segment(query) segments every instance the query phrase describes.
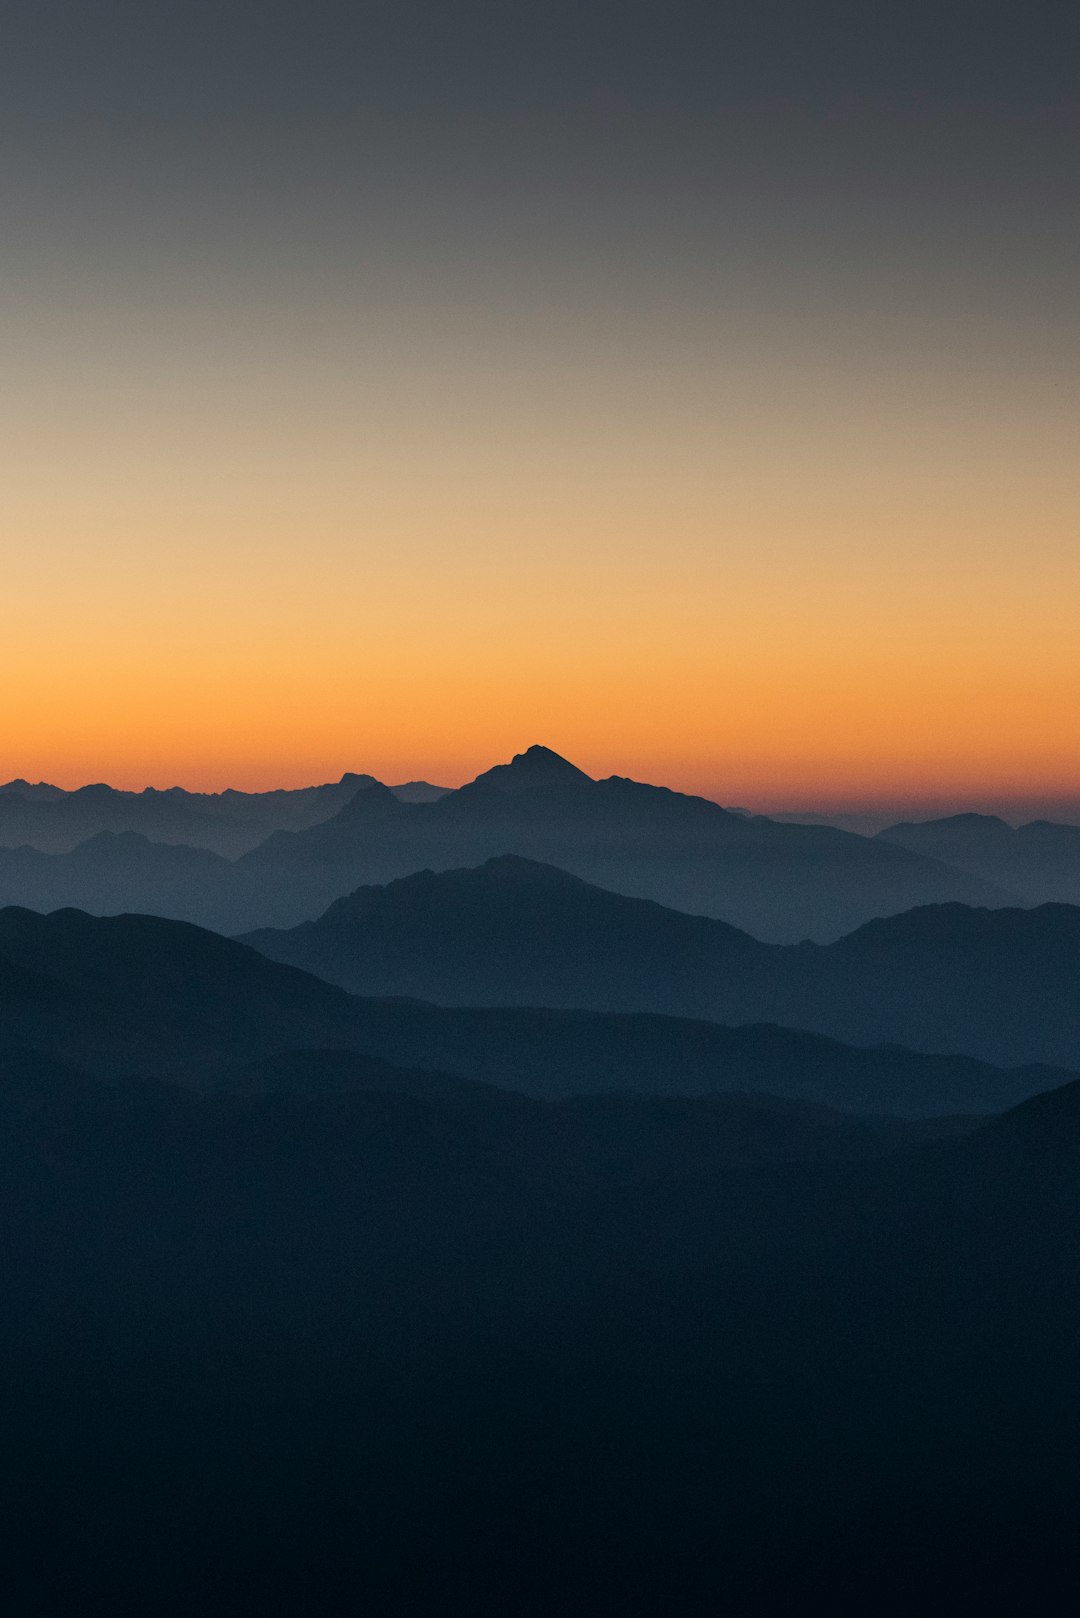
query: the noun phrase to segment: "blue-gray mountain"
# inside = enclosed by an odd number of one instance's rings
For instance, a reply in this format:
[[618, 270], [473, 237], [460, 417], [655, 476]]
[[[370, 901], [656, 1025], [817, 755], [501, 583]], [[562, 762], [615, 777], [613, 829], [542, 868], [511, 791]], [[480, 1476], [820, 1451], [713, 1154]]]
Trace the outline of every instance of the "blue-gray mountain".
[[721, 922], [611, 893], [549, 866], [508, 856], [474, 869], [420, 873], [382, 887], [366, 887], [336, 902], [317, 920], [286, 931], [254, 931], [246, 939], [269, 956], [304, 968], [360, 994], [411, 995], [446, 1004], [575, 1007], [606, 1011], [646, 1011], [732, 1023], [767, 1021], [812, 1030], [858, 1044], [894, 1042], [924, 1051], [961, 1052], [1002, 1063], [1045, 1061], [1080, 1069], [1080, 908], [1058, 905], [991, 911], [947, 904], [874, 921], [831, 944], [772, 945]]
[[471, 1080], [548, 1098], [612, 1091], [691, 1096], [736, 1091], [765, 1093], [864, 1114], [890, 1114], [911, 1118], [994, 1112], [1072, 1078], [1072, 1073], [1037, 1064], [1005, 1069], [963, 1056], [919, 1054], [895, 1047], [861, 1050], [806, 1032], [770, 1026], [736, 1027], [673, 1017], [527, 1008], [448, 1008], [402, 999], [361, 999], [291, 966], [271, 961], [247, 946], [183, 923], [138, 916], [95, 918], [72, 910], [47, 916], [10, 908], [0, 913], [0, 1063], [21, 1060], [28, 1054], [102, 1081], [145, 1080], [241, 1091], [276, 1086], [287, 1073], [302, 1091], [368, 1085], [390, 1063], [394, 1068]]
[[1080, 905], [1080, 826], [1054, 823], [1046, 820], [1034, 821], [1014, 828], [996, 816], [965, 814], [935, 820], [894, 825], [879, 833], [879, 839], [948, 864], [952, 868], [1018, 893], [1026, 905], [1057, 901]]
[[[124, 791], [99, 782], [69, 792], [47, 783], [32, 783], [19, 779], [0, 785], [0, 849], [34, 849], [47, 853], [67, 853], [101, 834], [134, 834], [155, 843], [182, 844], [234, 857], [252, 848], [278, 829], [303, 829], [331, 817], [362, 787], [378, 784], [372, 776], [347, 772], [336, 782], [302, 789], [243, 792], [230, 789], [217, 793], [196, 793], [178, 787], [162, 790]], [[433, 802], [446, 790], [415, 780], [390, 789], [406, 802]]]
[[407, 801], [378, 782], [359, 786], [329, 819], [299, 830], [279, 830], [234, 861], [197, 848], [163, 848], [131, 831], [105, 833], [69, 853], [49, 855], [32, 849], [0, 850], [0, 902], [44, 910], [70, 905], [105, 914], [134, 909], [189, 920], [227, 932], [298, 924], [362, 883], [383, 882], [426, 868], [447, 869], [510, 853], [552, 863], [621, 893], [720, 918], [774, 942], [835, 938], [871, 918], [931, 903], [1003, 904], [1016, 901], [1003, 889], [896, 845], [826, 827], [787, 825], [723, 809], [714, 802], [617, 777], [596, 781], [545, 748], [533, 748], [435, 801]]

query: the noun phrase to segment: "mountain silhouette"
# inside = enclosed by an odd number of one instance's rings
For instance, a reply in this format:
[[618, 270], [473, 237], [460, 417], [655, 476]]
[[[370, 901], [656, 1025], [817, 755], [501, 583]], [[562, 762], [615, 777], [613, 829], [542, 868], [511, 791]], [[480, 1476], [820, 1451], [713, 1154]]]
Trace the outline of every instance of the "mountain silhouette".
[[0, 850], [0, 896], [4, 903], [47, 912], [62, 908], [79, 908], [101, 913], [141, 912], [200, 922], [231, 930], [242, 924], [248, 908], [236, 891], [234, 862], [208, 849], [152, 841], [140, 833], [102, 831], [93, 835], [66, 854], [52, 854], [27, 846]]
[[936, 820], [896, 824], [879, 833], [880, 839], [941, 861], [982, 880], [994, 882], [1020, 895], [1025, 903], [1065, 902], [1080, 905], [1080, 827], [1040, 820], [1014, 828], [996, 816], [963, 814]]
[[940, 1056], [893, 1048], [860, 1050], [812, 1033], [772, 1026], [729, 1027], [677, 1017], [526, 1008], [449, 1008], [401, 998], [357, 998], [297, 968], [272, 961], [248, 946], [187, 924], [143, 916], [97, 918], [72, 910], [45, 916], [22, 909], [0, 911], [0, 990], [5, 1010], [0, 1053], [33, 1052], [105, 1081], [144, 1079], [214, 1088], [241, 1086], [250, 1064], [300, 1051], [346, 1053], [549, 1098], [620, 1091], [686, 1096], [735, 1091], [760, 1092], [867, 1115], [888, 1114], [910, 1118], [997, 1111], [1072, 1077], [1071, 1073], [1035, 1065], [1006, 1069], [960, 1055]]
[[764, 938], [787, 941], [838, 936], [866, 919], [930, 902], [1006, 903], [1006, 892], [893, 845], [827, 828], [786, 825], [729, 811], [710, 801], [617, 777], [596, 781], [553, 752], [537, 746], [453, 792], [362, 829], [345, 812], [305, 831], [276, 836], [238, 861], [236, 878], [249, 884], [248, 910], [263, 925], [291, 925], [316, 915], [337, 897], [363, 883], [383, 882], [426, 868], [444, 870], [511, 853], [554, 865], [615, 891], [726, 920]]
[[[178, 825], [151, 835], [151, 849], [129, 843], [131, 871], [125, 874], [97, 843], [31, 859], [25, 848], [0, 849], [0, 901], [44, 910], [71, 905], [106, 914], [134, 908], [235, 932], [266, 926], [291, 926], [317, 915], [338, 897], [364, 883], [383, 882], [426, 868], [449, 869], [509, 853], [553, 864], [615, 891], [726, 920], [773, 942], [834, 938], [873, 917], [941, 901], [993, 905], [1015, 902], [1005, 890], [884, 840], [865, 838], [831, 828], [784, 824], [727, 810], [708, 800], [617, 777], [596, 781], [547, 748], [533, 747], [454, 791], [414, 802], [371, 780], [356, 776], [306, 794], [223, 795], [198, 801], [199, 826], [181, 838]], [[157, 836], [195, 848], [213, 840], [205, 829], [213, 815], [230, 814], [252, 842], [252, 811], [266, 819], [264, 797], [292, 819], [225, 864], [190, 857], [183, 882], [169, 856], [154, 854]], [[143, 818], [146, 804], [179, 804], [190, 822], [192, 794], [115, 794], [90, 790], [98, 820], [121, 804], [123, 824], [93, 828], [147, 835], [130, 817]], [[20, 812], [55, 810], [74, 824], [73, 793], [57, 804], [24, 806]], [[15, 792], [0, 799], [0, 828], [5, 804], [19, 799]]]
[[20, 798], [28, 802], [41, 802], [52, 801], [65, 796], [64, 790], [46, 782], [32, 783], [21, 777], [0, 784], [0, 797], [8, 796]]
[[[282, 829], [243, 859], [101, 830], [70, 852], [6, 851], [0, 869], [29, 883], [96, 882], [111, 906], [138, 889], [196, 909], [204, 881], [222, 920], [249, 910], [262, 882], [336, 894], [319, 920], [245, 942], [162, 916], [0, 908], [0, 1407], [6, 1457], [0, 1496], [9, 1545], [0, 1590], [10, 1612], [308, 1611], [409, 1612], [844, 1611], [979, 1610], [1073, 1604], [1072, 1513], [1080, 1472], [1071, 1434], [1080, 1310], [1073, 1281], [1080, 1234], [1080, 1082], [1075, 1074], [1080, 909], [930, 906], [870, 921], [831, 943], [769, 944], [726, 922], [613, 891], [512, 851], [466, 867], [419, 871], [337, 897], [334, 885], [360, 849], [389, 865], [438, 829], [439, 847], [564, 838], [586, 859], [711, 847], [725, 810], [632, 783], [596, 783], [540, 752], [431, 803], [409, 804], [376, 782], [355, 784], [334, 816], [310, 830]], [[963, 1051], [1065, 1053], [1065, 1065], [996, 1066]]]
[[[302, 829], [336, 814], [360, 788], [378, 784], [372, 776], [346, 771], [339, 781], [309, 788], [246, 792], [230, 789], [217, 793], [198, 793], [179, 788], [130, 792], [98, 782], [69, 792], [45, 783], [33, 785], [20, 779], [0, 786], [0, 848], [32, 847], [48, 853], [65, 853], [103, 832], [137, 834], [157, 843], [184, 844], [235, 858], [281, 828]], [[444, 790], [419, 781], [394, 789], [409, 801], [434, 801]]]
[[431, 802], [445, 795], [452, 789], [440, 786], [421, 780], [415, 780], [391, 786], [393, 793], [404, 802]]
[[532, 745], [522, 753], [515, 755], [509, 763], [495, 766], [479, 775], [467, 788], [468, 796], [473, 797], [492, 791], [502, 794], [515, 795], [549, 787], [578, 787], [591, 784], [591, 778], [556, 752], [542, 745]]
[[338, 900], [318, 920], [287, 930], [246, 934], [247, 940], [272, 958], [302, 967], [361, 995], [410, 995], [448, 1005], [526, 1005], [616, 1011], [647, 1011], [733, 1023], [772, 1022], [815, 1031], [857, 1044], [896, 1043], [927, 1052], [961, 1052], [1000, 1064], [1043, 1062], [1080, 1069], [1080, 1001], [1072, 988], [1080, 975], [1080, 909], [1062, 906], [986, 911], [957, 906], [928, 907], [872, 922], [831, 945], [768, 945], [722, 922], [614, 894], [547, 866], [508, 855], [474, 869], [415, 875]]

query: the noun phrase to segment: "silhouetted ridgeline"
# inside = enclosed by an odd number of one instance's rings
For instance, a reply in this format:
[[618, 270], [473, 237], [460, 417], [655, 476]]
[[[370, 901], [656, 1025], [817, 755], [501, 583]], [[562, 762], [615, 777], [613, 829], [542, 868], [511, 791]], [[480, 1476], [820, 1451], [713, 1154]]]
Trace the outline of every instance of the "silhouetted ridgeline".
[[941, 861], [974, 877], [1006, 887], [1022, 897], [1024, 903], [1066, 902], [1080, 905], [1080, 827], [1039, 820], [1014, 828], [995, 816], [965, 814], [932, 821], [894, 825], [879, 833], [880, 839]]
[[[547, 749], [534, 748], [461, 788], [430, 801], [410, 801], [379, 783], [360, 784], [340, 801], [347, 782], [297, 795], [265, 795], [318, 823], [275, 832], [237, 859], [226, 861], [205, 847], [162, 847], [146, 805], [172, 795], [120, 795], [120, 808], [94, 838], [60, 855], [27, 848], [0, 849], [0, 902], [44, 910], [72, 905], [101, 913], [135, 910], [190, 920], [228, 932], [298, 924], [362, 883], [383, 882], [424, 868], [447, 869], [510, 853], [554, 864], [619, 892], [727, 920], [765, 939], [834, 938], [869, 919], [940, 901], [992, 905], [1017, 902], [1008, 891], [887, 841], [818, 826], [788, 825], [723, 809], [713, 802], [616, 777], [596, 782]], [[206, 835], [204, 805], [181, 804], [193, 845]], [[26, 813], [71, 814], [76, 794], [60, 803], [23, 805]], [[223, 795], [208, 801], [213, 814], [221, 816]], [[330, 801], [341, 804], [328, 818], [317, 818]]]
[[607, 892], [551, 867], [507, 856], [475, 869], [417, 874], [382, 887], [363, 888], [332, 905], [320, 919], [289, 930], [252, 932], [247, 940], [271, 957], [308, 969], [357, 993], [412, 995], [446, 1004], [575, 1007], [606, 1011], [648, 1011], [734, 1023], [771, 1022], [813, 1030], [858, 1044], [897, 1043], [925, 1051], [962, 1052], [1000, 1063], [1045, 1061], [1080, 1069], [1080, 909], [1062, 906], [987, 911], [952, 905], [925, 908], [872, 922], [831, 945], [769, 946], [721, 922]]
[[[348, 772], [336, 782], [308, 788], [247, 792], [197, 793], [178, 788], [132, 792], [97, 783], [68, 792], [48, 784], [16, 780], [0, 785], [0, 848], [30, 847], [49, 853], [68, 852], [101, 833], [135, 833], [157, 843], [179, 843], [232, 856], [245, 852], [278, 829], [303, 829], [331, 817], [362, 787], [378, 784], [372, 776]], [[434, 802], [445, 790], [424, 782], [410, 782], [390, 789], [407, 802]]]
[[[1080, 908], [1003, 906], [1005, 886], [987, 887], [963, 828], [946, 834], [968, 875], [926, 853], [830, 830], [774, 824], [629, 781], [596, 782], [539, 748], [454, 793], [350, 781], [304, 795], [82, 794], [12, 784], [13, 814], [56, 813], [49, 835], [59, 851], [85, 811], [128, 819], [63, 852], [0, 852], [0, 891], [101, 909], [137, 904], [249, 928], [254, 920], [305, 924], [251, 933], [257, 946], [160, 915], [0, 907], [0, 1612], [15, 1618], [1071, 1613], [1080, 1594], [1075, 1561], [1077, 1343], [1080, 1342]], [[234, 852], [270, 812], [280, 825], [242, 858], [170, 840], [185, 824]]]
[[601, 1014], [543, 1009], [453, 1009], [399, 999], [358, 999], [302, 971], [270, 961], [251, 948], [189, 925], [150, 917], [93, 918], [71, 910], [43, 917], [27, 910], [0, 911], [0, 1007], [3, 1011], [2, 1048], [37, 1053], [103, 1079], [148, 1078], [208, 1087], [247, 1088], [246, 1064], [295, 1052], [353, 1052], [404, 1067], [456, 1075], [547, 1097], [624, 1090], [683, 1095], [736, 1090], [761, 1091], [854, 1111], [913, 1117], [996, 1111], [1072, 1076], [1046, 1067], [1000, 1068], [962, 1056], [923, 1055], [893, 1047], [859, 1051], [807, 1033], [775, 1027], [730, 1028], [666, 1016]]

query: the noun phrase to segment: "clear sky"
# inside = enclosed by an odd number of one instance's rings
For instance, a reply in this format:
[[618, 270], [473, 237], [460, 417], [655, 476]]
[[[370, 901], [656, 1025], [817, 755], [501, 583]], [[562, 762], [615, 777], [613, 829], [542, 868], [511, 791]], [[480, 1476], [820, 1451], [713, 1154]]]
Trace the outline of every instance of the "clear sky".
[[1080, 9], [1073, 4], [591, 3], [124, 0], [6, 0], [0, 42], [0, 573], [4, 599], [0, 776], [251, 788], [324, 779], [349, 768], [455, 782], [537, 740], [598, 773], [629, 773], [760, 807], [1059, 799], [1080, 794], [1080, 92]]

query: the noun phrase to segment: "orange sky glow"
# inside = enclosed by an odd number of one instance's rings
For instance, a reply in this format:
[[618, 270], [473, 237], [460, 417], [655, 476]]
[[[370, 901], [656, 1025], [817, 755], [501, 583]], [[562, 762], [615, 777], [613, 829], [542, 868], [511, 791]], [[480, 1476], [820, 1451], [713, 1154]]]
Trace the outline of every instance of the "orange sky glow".
[[337, 307], [305, 320], [257, 301], [162, 308], [161, 287], [148, 304], [104, 298], [67, 327], [29, 290], [8, 324], [17, 375], [0, 410], [5, 621], [0, 776], [213, 788], [297, 785], [355, 770], [456, 783], [540, 739], [596, 773], [625, 773], [764, 809], [877, 803], [1046, 801], [1080, 795], [1080, 479], [1070, 396], [1030, 355], [1038, 331], [1012, 332], [987, 373], [984, 330], [883, 324], [872, 311], [836, 310], [817, 332], [784, 324], [742, 293], [627, 332], [517, 294], [518, 324], [474, 301], [421, 324], [386, 291], [376, 319]]

